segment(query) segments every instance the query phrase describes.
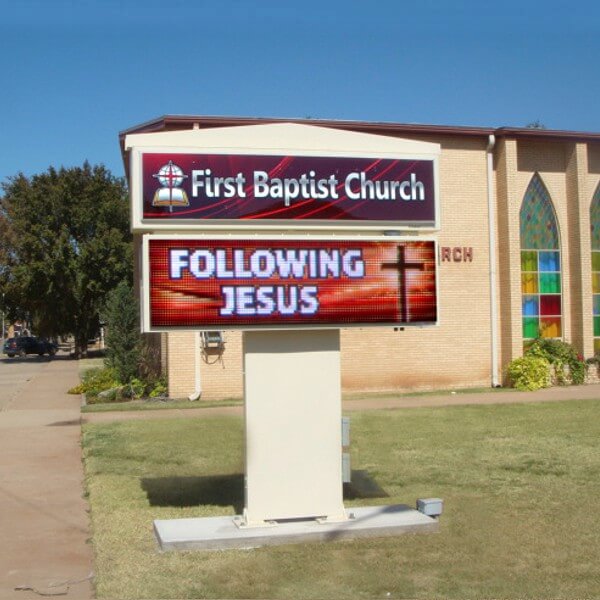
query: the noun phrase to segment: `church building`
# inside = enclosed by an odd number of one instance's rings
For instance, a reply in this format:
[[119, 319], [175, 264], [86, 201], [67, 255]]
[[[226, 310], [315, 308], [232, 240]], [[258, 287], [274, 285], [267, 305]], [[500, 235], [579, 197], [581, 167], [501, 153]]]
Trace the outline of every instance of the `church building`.
[[[120, 133], [121, 150], [132, 195], [132, 212], [138, 276], [147, 267], [142, 260], [144, 235], [150, 231], [166, 236], [202, 231], [201, 218], [190, 224], [135, 226], [145, 222], [135, 199], [141, 178], [133, 158], [138, 153], [154, 151], [166, 156], [170, 148], [203, 154], [326, 156], [386, 156], [397, 153], [418, 159], [433, 156], [435, 164], [436, 215], [433, 220], [389, 226], [380, 221], [366, 230], [335, 220], [306, 234], [358, 239], [374, 236], [396, 240], [433, 240], [435, 244], [437, 315], [435, 324], [389, 324], [341, 328], [341, 363], [342, 391], [349, 393], [501, 386], [506, 383], [505, 368], [535, 338], [558, 338], [571, 343], [586, 359], [600, 353], [600, 133], [521, 128], [460, 127], [351, 121], [192, 116], [164, 116]], [[173, 327], [151, 332], [167, 375], [169, 397], [213, 400], [243, 397], [242, 328], [226, 328], [202, 331]], [[157, 210], [183, 210], [192, 191], [205, 190], [225, 198], [244, 192], [242, 176], [208, 180], [207, 170], [186, 174], [165, 159], [147, 181], [162, 181], [155, 194]], [[350, 174], [363, 192], [398, 198], [397, 202], [421, 201], [425, 187], [417, 176], [393, 187], [377, 188], [361, 176]], [[314, 196], [336, 191], [333, 180], [317, 180], [314, 174], [302, 183], [288, 181], [282, 193], [287, 208], [304, 188]], [[287, 223], [274, 220], [266, 231], [275, 238], [289, 235]], [[211, 224], [210, 233], [227, 237], [237, 226]], [[266, 232], [245, 223], [238, 233], [251, 239]]]

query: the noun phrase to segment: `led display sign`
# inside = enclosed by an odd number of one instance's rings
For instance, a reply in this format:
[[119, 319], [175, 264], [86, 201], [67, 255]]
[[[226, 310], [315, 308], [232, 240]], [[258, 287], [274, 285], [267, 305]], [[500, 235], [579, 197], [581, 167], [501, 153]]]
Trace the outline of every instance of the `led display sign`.
[[147, 224], [166, 222], [216, 224], [238, 222], [270, 223], [287, 222], [308, 225], [335, 221], [337, 225], [368, 225], [383, 224], [387, 226], [430, 227], [436, 226], [436, 164], [434, 158], [368, 158], [313, 156], [226, 154], [195, 154], [171, 152], [144, 152], [139, 155], [139, 199], [141, 220]]
[[145, 331], [157, 331], [175, 329], [240, 329], [294, 327], [342, 327], [360, 325], [390, 325], [435, 324], [437, 319], [436, 272], [436, 248], [433, 240], [418, 241], [303, 239], [243, 239], [169, 238], [162, 236], [144, 236]]

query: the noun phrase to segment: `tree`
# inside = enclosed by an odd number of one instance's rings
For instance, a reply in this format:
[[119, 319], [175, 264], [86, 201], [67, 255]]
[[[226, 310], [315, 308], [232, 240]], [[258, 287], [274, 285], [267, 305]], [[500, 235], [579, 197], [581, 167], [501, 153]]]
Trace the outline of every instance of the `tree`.
[[53, 169], [30, 178], [20, 174], [2, 184], [3, 196], [0, 200], [0, 259], [4, 265], [0, 269], [0, 284], [5, 292], [7, 309], [13, 318], [29, 316], [38, 335], [51, 336], [74, 334], [77, 355], [86, 354], [87, 340], [96, 334], [99, 328], [99, 313], [108, 293], [121, 281], [132, 277], [132, 250], [126, 185], [123, 180], [115, 177], [103, 166], [91, 166], [86, 162], [82, 167]]
[[524, 127], [531, 129], [535, 129], [544, 130], [548, 128], [543, 124], [543, 123], [538, 120], [529, 123]]
[[122, 383], [128, 383], [139, 374], [143, 342], [139, 326], [139, 308], [131, 286], [126, 281], [122, 281], [108, 296], [105, 312], [105, 319], [108, 326], [106, 339], [107, 343], [107, 352], [105, 362], [107, 366], [112, 368], [117, 372], [119, 379]]

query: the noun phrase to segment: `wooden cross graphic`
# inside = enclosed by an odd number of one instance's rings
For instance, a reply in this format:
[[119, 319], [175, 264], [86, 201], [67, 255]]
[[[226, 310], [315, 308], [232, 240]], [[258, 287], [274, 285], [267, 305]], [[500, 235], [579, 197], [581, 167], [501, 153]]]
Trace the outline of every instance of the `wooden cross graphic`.
[[424, 262], [407, 262], [405, 255], [406, 248], [402, 245], [399, 245], [397, 251], [397, 261], [390, 263], [382, 263], [381, 268], [394, 270], [398, 272], [398, 284], [400, 303], [400, 315], [402, 324], [408, 322], [408, 306], [407, 275], [408, 270], [426, 271], [426, 266]]

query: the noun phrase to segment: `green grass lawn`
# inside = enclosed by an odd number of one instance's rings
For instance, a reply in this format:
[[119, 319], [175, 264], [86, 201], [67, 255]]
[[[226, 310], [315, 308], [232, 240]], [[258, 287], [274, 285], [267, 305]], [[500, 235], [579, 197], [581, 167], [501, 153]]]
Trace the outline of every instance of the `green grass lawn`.
[[229, 399], [210, 401], [191, 401], [187, 399], [180, 400], [162, 399], [148, 399], [119, 402], [88, 404], [80, 409], [82, 413], [111, 412], [140, 411], [174, 409], [199, 409], [217, 407], [242, 406], [243, 400], [233, 398]]
[[495, 388], [489, 387], [461, 388], [424, 390], [397, 392], [392, 390], [372, 392], [374, 391], [347, 392], [343, 393], [343, 400], [368, 399], [375, 400], [393, 398], [423, 397], [452, 394], [461, 395], [488, 393], [492, 394], [500, 392], [518, 392], [515, 388], [499, 387]]
[[[176, 409], [197, 409], [228, 406], [241, 406], [244, 401], [240, 398], [229, 398], [221, 400], [206, 400], [190, 401], [186, 399], [145, 399], [121, 402], [95, 403], [88, 404], [82, 407], [82, 412], [87, 413], [101, 412]], [[490, 393], [511, 391], [518, 392], [510, 388], [488, 388], [468, 388], [452, 390], [420, 391], [400, 393], [391, 391], [379, 392], [351, 392], [343, 395], [343, 400], [370, 400], [375, 401], [393, 398], [418, 397], [423, 397], [446, 394], [467, 395], [477, 393]], [[84, 371], [98, 365], [98, 363], [89, 363], [84, 366]], [[98, 361], [103, 359], [87, 359], [93, 361]]]
[[352, 413], [352, 469], [366, 471], [388, 496], [347, 500], [345, 506], [402, 503], [413, 504], [417, 497], [441, 496], [446, 502], [438, 534], [265, 548], [246, 551], [159, 553], [153, 536], [152, 519], [237, 514], [243, 502], [243, 422], [237, 418], [195, 418], [85, 425], [84, 442], [87, 484], [91, 506], [97, 594], [99, 598], [555, 598], [600, 598], [600, 400], [556, 403], [409, 409]]

